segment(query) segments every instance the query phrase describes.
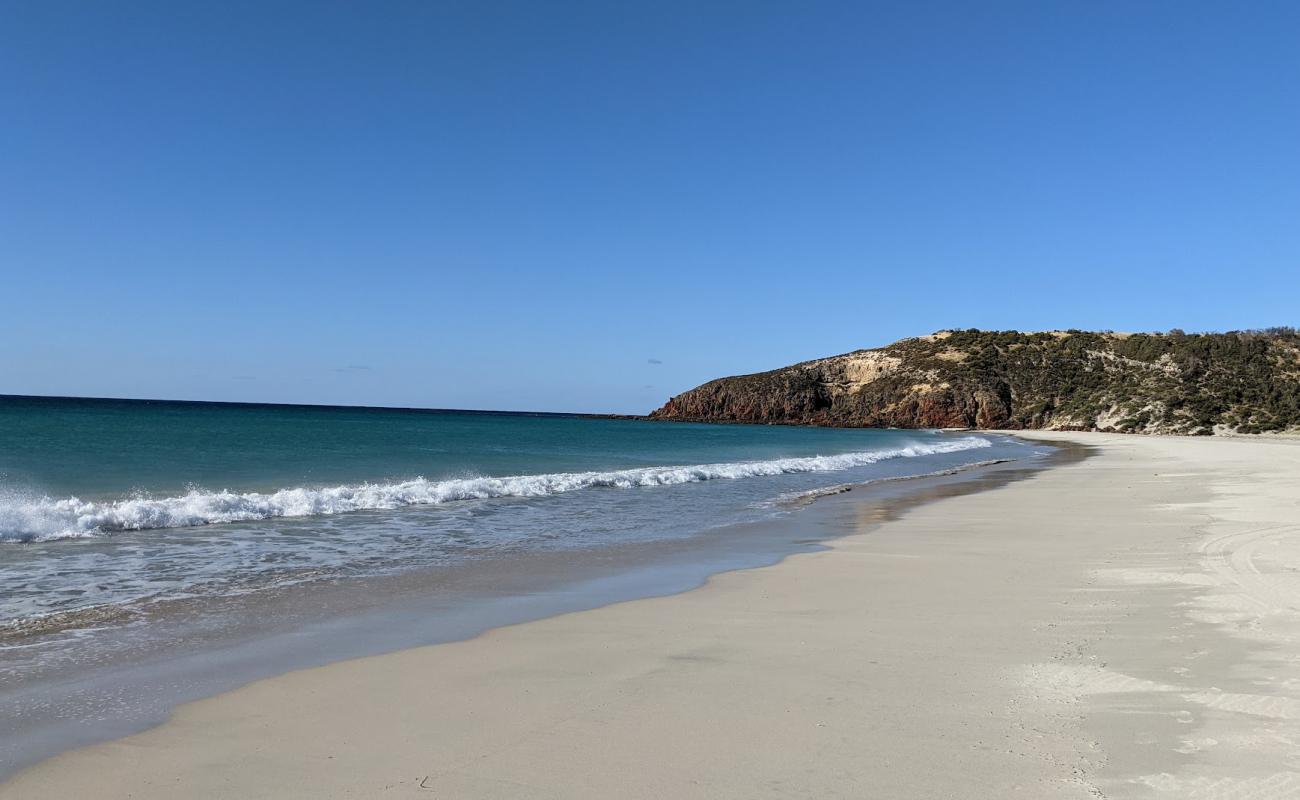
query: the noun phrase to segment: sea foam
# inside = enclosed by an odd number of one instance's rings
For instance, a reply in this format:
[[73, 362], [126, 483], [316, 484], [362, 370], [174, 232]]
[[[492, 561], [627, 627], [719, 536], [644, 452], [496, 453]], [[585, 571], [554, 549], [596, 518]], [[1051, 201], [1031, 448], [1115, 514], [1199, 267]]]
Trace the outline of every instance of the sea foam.
[[696, 465], [648, 467], [622, 470], [429, 480], [421, 477], [394, 483], [347, 485], [323, 488], [291, 487], [271, 493], [192, 490], [183, 495], [166, 497], [140, 495], [108, 502], [84, 501], [74, 496], [61, 499], [23, 495], [0, 496], [0, 542], [27, 542], [95, 536], [122, 531], [186, 527], [287, 517], [304, 517], [502, 497], [534, 498], [593, 488], [627, 488], [665, 486], [715, 480], [843, 470], [896, 458], [917, 457], [992, 446], [990, 440], [979, 437], [962, 437], [939, 442], [835, 455]]

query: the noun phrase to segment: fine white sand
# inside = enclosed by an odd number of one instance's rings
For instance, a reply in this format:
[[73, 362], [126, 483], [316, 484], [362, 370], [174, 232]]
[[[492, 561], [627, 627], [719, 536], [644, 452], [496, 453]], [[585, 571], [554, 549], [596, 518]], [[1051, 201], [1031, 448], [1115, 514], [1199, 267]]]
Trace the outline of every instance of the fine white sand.
[[404, 651], [285, 675], [181, 708], [168, 723], [143, 734], [69, 753], [30, 768], [0, 788], [3, 798], [319, 798], [432, 797], [457, 798], [1034, 798], [1073, 797], [1280, 798], [1300, 795], [1300, 444], [1288, 441], [1041, 434], [1092, 445], [1098, 455], [998, 489], [926, 504], [882, 525], [867, 505], [842, 502], [846, 534], [825, 551], [796, 555], [773, 567], [718, 575], [701, 589], [500, 629], [470, 641]]

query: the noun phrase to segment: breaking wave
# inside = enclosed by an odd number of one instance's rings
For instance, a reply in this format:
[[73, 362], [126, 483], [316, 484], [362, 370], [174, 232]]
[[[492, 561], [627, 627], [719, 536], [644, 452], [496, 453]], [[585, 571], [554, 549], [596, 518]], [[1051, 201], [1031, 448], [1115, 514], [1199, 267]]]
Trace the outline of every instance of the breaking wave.
[[285, 517], [299, 517], [439, 504], [462, 500], [508, 497], [539, 497], [592, 488], [626, 488], [664, 486], [715, 480], [843, 470], [895, 458], [917, 457], [992, 446], [990, 440], [979, 437], [963, 437], [942, 442], [828, 456], [788, 458], [760, 461], [653, 467], [608, 471], [428, 480], [422, 477], [396, 483], [347, 485], [323, 488], [292, 487], [271, 493], [191, 490], [184, 495], [168, 497], [138, 496], [107, 502], [83, 501], [75, 497], [0, 496], [0, 542], [29, 542], [103, 535], [121, 531], [187, 527]]

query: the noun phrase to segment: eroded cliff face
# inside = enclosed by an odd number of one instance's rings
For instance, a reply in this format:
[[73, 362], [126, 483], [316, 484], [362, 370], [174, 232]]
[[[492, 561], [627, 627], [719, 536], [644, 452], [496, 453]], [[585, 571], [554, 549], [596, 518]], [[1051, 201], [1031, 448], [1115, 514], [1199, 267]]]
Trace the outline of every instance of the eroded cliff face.
[[1015, 332], [950, 331], [765, 372], [715, 380], [672, 398], [650, 416], [658, 419], [867, 427], [1020, 429], [1025, 428], [1087, 429], [1208, 434], [1216, 430], [1283, 430], [1300, 426], [1300, 337], [1287, 330], [1199, 335], [1062, 332], [1026, 334]]

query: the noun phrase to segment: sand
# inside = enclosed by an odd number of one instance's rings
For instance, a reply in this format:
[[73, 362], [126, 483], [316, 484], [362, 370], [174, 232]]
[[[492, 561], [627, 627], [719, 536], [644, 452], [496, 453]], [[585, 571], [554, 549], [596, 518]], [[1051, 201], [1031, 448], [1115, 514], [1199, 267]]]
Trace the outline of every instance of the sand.
[[1275, 798], [1300, 796], [1300, 443], [1286, 441], [1042, 434], [1095, 446], [1095, 456], [997, 489], [928, 503], [882, 525], [867, 505], [844, 504], [846, 534], [823, 551], [794, 555], [776, 566], [717, 575], [700, 589], [494, 630], [473, 640], [410, 650], [283, 675], [181, 708], [168, 723], [139, 735], [68, 753], [25, 770], [0, 788], [0, 798], [337, 798], [408, 797], [479, 798], [1088, 798], [1092, 797]]

